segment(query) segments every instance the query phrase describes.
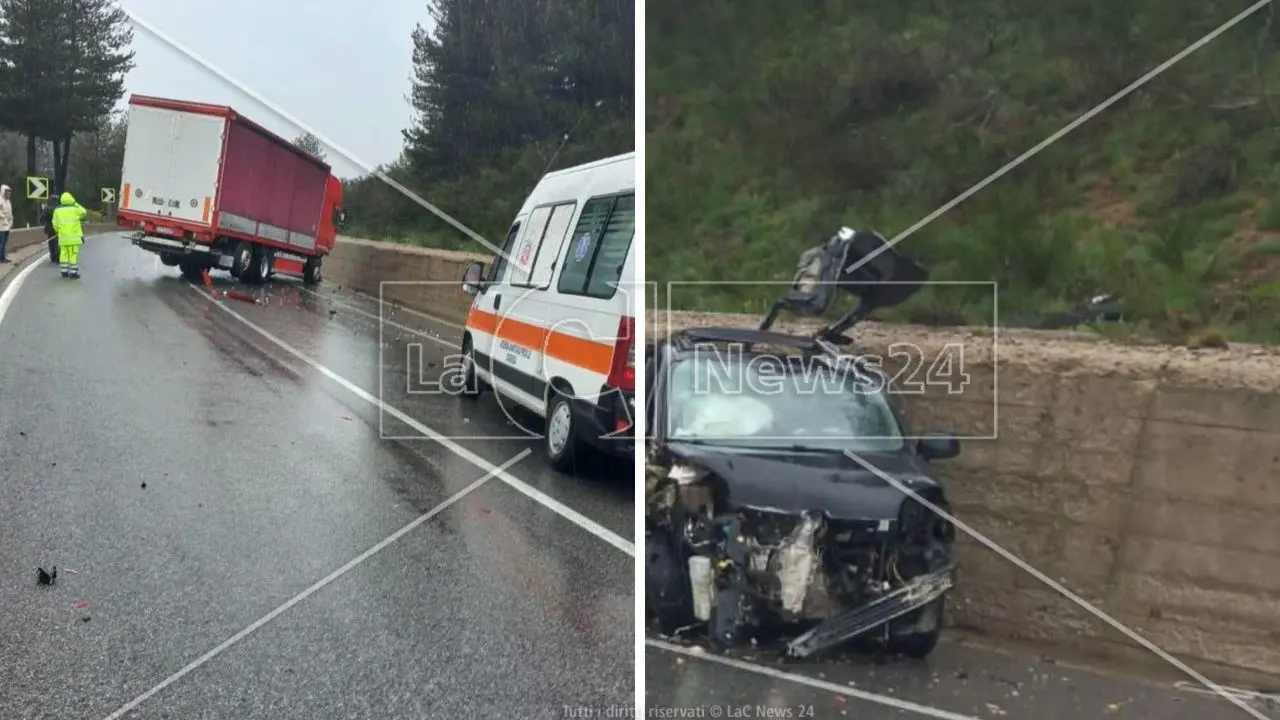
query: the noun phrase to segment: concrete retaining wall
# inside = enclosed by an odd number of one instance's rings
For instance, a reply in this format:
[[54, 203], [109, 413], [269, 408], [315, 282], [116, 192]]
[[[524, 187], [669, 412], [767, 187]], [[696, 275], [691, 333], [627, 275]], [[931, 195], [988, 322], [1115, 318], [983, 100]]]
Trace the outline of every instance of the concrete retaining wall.
[[[1028, 331], [1002, 331], [996, 346], [990, 334], [868, 324], [860, 330], [862, 347], [885, 355], [885, 366], [895, 373], [907, 359], [921, 373], [949, 345], [960, 349], [969, 382], [955, 393], [938, 384], [904, 400], [916, 431], [945, 428], [967, 436], [998, 435], [998, 439], [966, 441], [961, 457], [944, 464], [956, 513], [966, 523], [1168, 651], [1216, 677], [1244, 682], [1280, 675], [1280, 354], [1263, 349], [1199, 350], [1117, 346], [1088, 336]], [[997, 554], [967, 538], [962, 545], [962, 581], [950, 611], [951, 624], [988, 634], [1070, 645], [1087, 652], [1150, 660], [1151, 654]], [[376, 296], [380, 280], [445, 281], [442, 285], [387, 286], [385, 297], [422, 311], [461, 320], [470, 302], [457, 288], [466, 263], [488, 256], [427, 250], [344, 238], [326, 267], [330, 280]], [[756, 318], [678, 314], [671, 325], [755, 323]], [[650, 334], [668, 322], [652, 312]]]
[[461, 292], [460, 283], [466, 268], [471, 262], [478, 260], [488, 265], [493, 256], [384, 243], [341, 236], [333, 251], [323, 264], [327, 282], [338, 284], [373, 297], [381, 296], [384, 300], [460, 323], [465, 321], [472, 297]]

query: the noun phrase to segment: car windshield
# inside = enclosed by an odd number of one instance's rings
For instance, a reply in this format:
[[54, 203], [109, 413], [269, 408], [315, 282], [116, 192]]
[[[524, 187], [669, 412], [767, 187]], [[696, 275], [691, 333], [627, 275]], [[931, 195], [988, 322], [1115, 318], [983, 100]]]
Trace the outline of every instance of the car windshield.
[[852, 368], [837, 370], [816, 362], [784, 361], [772, 356], [725, 357], [718, 353], [699, 353], [673, 363], [669, 380], [667, 429], [669, 439], [752, 448], [790, 447], [861, 452], [894, 452], [904, 447], [903, 432], [890, 406], [883, 379]]

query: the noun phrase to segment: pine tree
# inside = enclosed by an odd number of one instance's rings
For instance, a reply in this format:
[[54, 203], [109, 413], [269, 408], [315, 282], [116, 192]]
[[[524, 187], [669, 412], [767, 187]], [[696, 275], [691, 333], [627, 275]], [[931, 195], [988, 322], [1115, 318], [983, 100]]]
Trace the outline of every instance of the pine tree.
[[54, 121], [51, 107], [47, 101], [48, 86], [53, 72], [53, 59], [50, 52], [55, 42], [54, 28], [61, 4], [48, 0], [0, 0], [0, 128], [20, 133], [26, 138], [26, 174], [38, 175], [38, 140], [45, 138]]
[[320, 140], [315, 136], [308, 132], [304, 132], [292, 142], [297, 147], [308, 152], [321, 160], [327, 162], [327, 155]]
[[438, 0], [430, 6], [435, 28], [430, 34], [420, 26], [413, 32], [413, 82], [409, 100], [417, 113], [413, 127], [405, 132], [406, 154], [417, 177], [431, 183], [457, 179], [498, 158], [505, 151], [545, 146], [548, 158], [588, 112], [600, 108], [599, 116], [632, 117], [634, 86], [634, 0], [596, 0], [590, 3], [569, 3], [534, 0]]
[[55, 160], [54, 187], [64, 190], [72, 138], [76, 133], [93, 131], [102, 126], [124, 94], [124, 76], [134, 67], [134, 54], [130, 47], [134, 35], [127, 16], [114, 0], [63, 0], [57, 3], [61, 8], [54, 30], [53, 66], [49, 92], [52, 96], [55, 119], [50, 130], [41, 135], [53, 142]]

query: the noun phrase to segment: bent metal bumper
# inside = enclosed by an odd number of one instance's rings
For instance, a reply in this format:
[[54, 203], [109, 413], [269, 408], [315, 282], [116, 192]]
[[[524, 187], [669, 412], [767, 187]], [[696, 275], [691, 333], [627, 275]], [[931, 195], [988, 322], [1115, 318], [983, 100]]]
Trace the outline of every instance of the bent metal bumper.
[[863, 606], [832, 617], [787, 643], [787, 655], [796, 658], [802, 658], [842, 643], [854, 637], [931, 603], [941, 597], [953, 587], [955, 582], [955, 569], [954, 565], [912, 579], [905, 585]]

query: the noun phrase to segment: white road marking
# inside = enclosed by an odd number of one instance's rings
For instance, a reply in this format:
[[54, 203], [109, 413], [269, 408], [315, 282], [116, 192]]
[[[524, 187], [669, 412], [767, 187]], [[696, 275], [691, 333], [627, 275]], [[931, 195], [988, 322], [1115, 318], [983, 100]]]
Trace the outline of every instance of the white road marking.
[[[296, 358], [364, 400], [379, 408], [482, 470], [493, 471], [494, 467], [490, 462], [446, 436], [420, 422], [316, 361], [195, 286], [186, 285], [193, 291], [212, 302], [220, 309], [258, 333]], [[504, 470], [495, 473], [496, 477], [510, 487], [556, 513], [586, 531], [630, 556], [635, 557], [635, 544], [516, 477]]]
[[775, 679], [807, 686], [818, 690], [943, 720], [981, 720], [975, 716], [965, 715], [855, 688], [811, 677], [745, 661], [708, 653], [701, 653], [686, 647], [646, 637], [645, 642], [648, 646], [703, 661], [722, 665]]
[[116, 720], [123, 717], [141, 704], [181, 678], [194, 671], [288, 610], [301, 602], [416, 528], [456, 503], [508, 468], [531, 454], [532, 450], [526, 449], [501, 465], [495, 467], [483, 476], [375, 545], [316, 583], [312, 585], [267, 614], [126, 704], [110, 715], [104, 720]]
[[[307, 290], [325, 301], [347, 309], [351, 311], [382, 323], [427, 339], [453, 349], [461, 350], [461, 346], [433, 335], [429, 333], [412, 328], [369, 312], [345, 302]], [[383, 303], [388, 305], [391, 303]]]
[[36, 268], [43, 264], [38, 260], [41, 256], [38, 252], [27, 267], [21, 269], [14, 277], [10, 283], [0, 295], [0, 322], [2, 322], [9, 308], [17, 294], [29, 275], [34, 272]]
[[[44, 257], [43, 253], [37, 252], [32, 257], [28, 266], [21, 269], [0, 296], [0, 322], [2, 322], [18, 292], [29, 276], [38, 267], [44, 264], [38, 259]], [[97, 233], [85, 236], [86, 240], [91, 238], [119, 234], [117, 233]]]

